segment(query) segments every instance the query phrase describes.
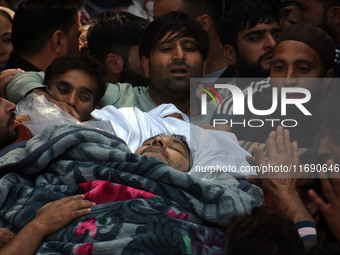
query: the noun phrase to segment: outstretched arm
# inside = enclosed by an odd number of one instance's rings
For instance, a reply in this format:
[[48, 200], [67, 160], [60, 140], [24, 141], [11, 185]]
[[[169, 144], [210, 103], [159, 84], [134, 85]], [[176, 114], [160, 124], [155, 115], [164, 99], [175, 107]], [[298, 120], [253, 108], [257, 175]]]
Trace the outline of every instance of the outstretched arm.
[[58, 200], [47, 204], [38, 210], [34, 219], [30, 222], [6, 245], [0, 250], [0, 254], [5, 255], [13, 255], [17, 254], [26, 255], [34, 254], [42, 241], [45, 237], [52, 234], [67, 225], [73, 220], [87, 214], [91, 211], [90, 207], [96, 206], [94, 203], [84, 199], [84, 195], [75, 195]]
[[[267, 172], [261, 172], [260, 170], [257, 180], [262, 188], [271, 192], [275, 199], [278, 208], [288, 217], [292, 219], [295, 223], [301, 221], [314, 221], [312, 217], [304, 205], [296, 189], [296, 177], [289, 173], [283, 173], [285, 172], [278, 173], [277, 177]], [[266, 158], [260, 148], [254, 148], [254, 157], [247, 157], [248, 162], [253, 165], [257, 165], [261, 170], [261, 166], [288, 166], [288, 167], [299, 164], [299, 160], [298, 147], [296, 143], [290, 141], [290, 135], [288, 130], [284, 130], [280, 125], [275, 132], [272, 130], [267, 140], [268, 159]], [[251, 183], [255, 181], [249, 178], [248, 178]]]

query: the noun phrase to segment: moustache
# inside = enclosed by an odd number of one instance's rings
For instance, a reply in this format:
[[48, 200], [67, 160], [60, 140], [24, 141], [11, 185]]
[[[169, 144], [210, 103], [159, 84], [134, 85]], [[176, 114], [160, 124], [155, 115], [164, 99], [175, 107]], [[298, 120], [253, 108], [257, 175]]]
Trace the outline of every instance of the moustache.
[[159, 152], [163, 154], [164, 156], [164, 157], [168, 158], [168, 156], [166, 152], [163, 148], [164, 147], [162, 147], [158, 145], [151, 145], [149, 146], [143, 150], [141, 151], [140, 155], [144, 155], [145, 153], [152, 152], [150, 153], [154, 152], [159, 153]]
[[271, 55], [273, 55], [273, 50], [271, 49], [269, 50], [265, 53], [259, 57], [259, 62], [263, 61], [262, 60], [267, 58]]

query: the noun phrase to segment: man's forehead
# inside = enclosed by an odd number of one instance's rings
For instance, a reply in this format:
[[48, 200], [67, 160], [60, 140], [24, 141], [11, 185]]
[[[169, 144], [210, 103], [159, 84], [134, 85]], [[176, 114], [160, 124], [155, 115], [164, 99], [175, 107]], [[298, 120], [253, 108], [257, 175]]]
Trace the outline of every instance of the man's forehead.
[[320, 6], [320, 2], [321, 3], [323, 2], [319, 0], [295, 0], [295, 3], [297, 7], [302, 8], [306, 8], [310, 9], [311, 8], [315, 8]]
[[274, 28], [281, 29], [281, 28], [278, 22], [272, 17], [269, 17], [265, 20], [261, 20], [255, 25], [249, 24], [251, 23], [247, 22], [246, 27], [240, 32], [244, 31], [261, 30], [263, 29], [270, 30]]
[[154, 136], [144, 141], [145, 144], [147, 142], [153, 140], [158, 137], [162, 137], [162, 139], [167, 140], [174, 141], [179, 143], [183, 143], [184, 142], [179, 139], [172, 136], [169, 136], [164, 134], [161, 134]]
[[[294, 40], [287, 40], [279, 43], [274, 50], [273, 59], [274, 61], [278, 55], [281, 56], [292, 56], [296, 58], [307, 59], [313, 60], [316, 58], [321, 60], [320, 57], [316, 51], [308, 45], [306, 43]], [[300, 54], [297, 55], [296, 52], [292, 52], [290, 49], [295, 48], [299, 49]]]

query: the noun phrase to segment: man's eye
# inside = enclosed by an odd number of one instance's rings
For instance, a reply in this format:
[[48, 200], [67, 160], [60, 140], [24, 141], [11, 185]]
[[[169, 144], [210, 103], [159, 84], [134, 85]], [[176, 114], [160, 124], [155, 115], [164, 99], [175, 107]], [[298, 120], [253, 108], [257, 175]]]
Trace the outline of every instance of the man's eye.
[[197, 47], [184, 47], [184, 50], [188, 52], [193, 52], [197, 51]]
[[90, 101], [90, 97], [88, 96], [80, 95], [79, 98], [81, 101], [86, 102]]
[[279, 65], [275, 65], [274, 67], [273, 65], [273, 69], [277, 72], [279, 72], [283, 71], [283, 66]]
[[179, 149], [173, 146], [168, 146], [169, 148], [176, 151], [181, 154], [183, 154], [183, 152]]
[[262, 36], [256, 35], [251, 35], [253, 36], [249, 36], [248, 39], [250, 42], [257, 42], [261, 40], [262, 38]]
[[62, 94], [67, 94], [68, 93], [68, 89], [60, 87], [57, 88], [59, 93]]
[[3, 43], [8, 44], [12, 43], [10, 36], [9, 38], [3, 38]]
[[170, 52], [171, 50], [171, 48], [169, 47], [164, 47], [160, 48], [160, 51], [163, 52]]
[[299, 67], [299, 72], [302, 73], [308, 73], [310, 70], [310, 68], [308, 67]]

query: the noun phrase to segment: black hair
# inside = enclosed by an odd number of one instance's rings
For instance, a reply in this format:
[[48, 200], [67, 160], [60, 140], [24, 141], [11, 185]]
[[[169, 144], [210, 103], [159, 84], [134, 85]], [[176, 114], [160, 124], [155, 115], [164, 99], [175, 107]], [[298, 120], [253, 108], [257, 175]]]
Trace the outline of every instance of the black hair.
[[171, 136], [178, 139], [183, 142], [183, 143], [185, 147], [188, 152], [189, 158], [189, 171], [192, 168], [193, 164], [193, 159], [191, 151], [187, 141], [187, 138], [183, 135], [176, 134], [172, 134]]
[[95, 80], [97, 81], [97, 90], [95, 91], [94, 104], [95, 106], [105, 93], [106, 89], [105, 76], [105, 72], [99, 62], [91, 57], [86, 55], [80, 55], [78, 56], [64, 56], [54, 60], [48, 67], [45, 72], [44, 85], [50, 86], [53, 80], [58, 76], [67, 72], [71, 70], [77, 70], [85, 72]]
[[39, 52], [51, 38], [54, 32], [60, 29], [62, 31], [68, 36], [71, 27], [75, 24], [78, 11], [81, 7], [81, 0], [29, 0], [23, 2], [18, 8], [14, 16], [12, 31], [12, 39], [13, 49], [20, 54], [33, 54]]
[[11, 24], [13, 23], [13, 19], [12, 18], [9, 14], [9, 13], [3, 10], [0, 10], [0, 16], [2, 16], [6, 18]]
[[140, 59], [143, 55], [149, 58], [151, 54], [158, 44], [164, 37], [169, 32], [168, 38], [176, 39], [187, 36], [195, 38], [197, 41], [197, 46], [199, 51], [201, 55], [204, 60], [207, 58], [209, 50], [209, 39], [207, 33], [198, 22], [188, 16], [188, 15], [178, 11], [175, 11], [161, 16], [157, 18], [152, 22], [150, 24], [143, 35], [140, 43], [139, 52]]
[[231, 219], [228, 232], [228, 255], [284, 255], [288, 254], [293, 255], [300, 255], [304, 254], [304, 246], [293, 221], [278, 213], [270, 212], [264, 207], [254, 207], [250, 214], [236, 216]]
[[184, 12], [194, 19], [204, 14], [208, 14], [211, 18], [215, 27], [217, 29], [219, 21], [221, 17], [224, 10], [224, 0], [183, 0]]
[[112, 52], [122, 57], [124, 61], [127, 61], [131, 47], [139, 44], [141, 38], [149, 22], [145, 19], [126, 12], [107, 12], [101, 14], [95, 22], [95, 23], [91, 25], [88, 31], [87, 37], [90, 54], [104, 64], [105, 62], [106, 55]]
[[240, 32], [246, 28], [251, 28], [255, 26], [260, 23], [269, 23], [277, 21], [280, 25], [282, 21], [280, 13], [280, 5], [279, 1], [275, 0], [241, 0], [237, 1], [234, 1], [227, 6], [226, 7], [226, 12], [222, 16], [218, 28], [219, 33], [222, 45], [228, 44], [236, 48], [237, 48], [237, 37]]

